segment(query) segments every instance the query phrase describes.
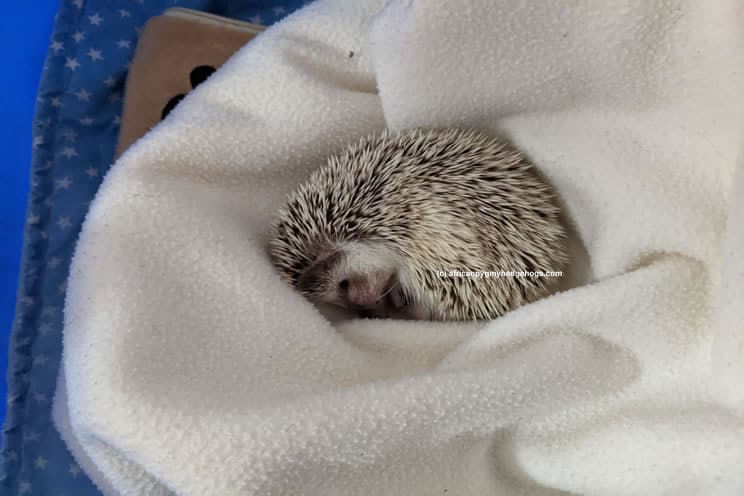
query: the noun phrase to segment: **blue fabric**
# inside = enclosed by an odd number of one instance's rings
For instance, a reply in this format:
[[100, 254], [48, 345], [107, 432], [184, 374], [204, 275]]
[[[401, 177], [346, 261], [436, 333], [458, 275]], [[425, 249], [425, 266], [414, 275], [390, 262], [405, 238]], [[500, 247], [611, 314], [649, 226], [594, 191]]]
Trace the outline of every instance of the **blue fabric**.
[[[26, 207], [29, 185], [29, 165], [31, 160], [32, 122], [39, 79], [53, 25], [53, 18], [60, 0], [38, 0], [31, 2], [14, 0], [3, 5], [3, 13], [0, 17], [0, 59], [6, 69], [0, 79], [0, 107], [4, 116], [0, 121], [0, 149], [4, 152], [0, 164], [0, 370], [7, 370], [7, 344], [14, 314]], [[0, 398], [6, 398], [6, 383], [4, 379], [0, 381]], [[5, 401], [0, 403], [0, 422], [5, 416]]]
[[307, 2], [299, 0], [120, 0], [63, 0], [58, 11], [39, 90], [33, 132], [34, 146], [19, 295], [14, 325], [9, 344], [7, 415], [3, 431], [2, 470], [0, 474], [0, 495], [86, 496], [99, 493], [79, 469], [65, 447], [51, 421], [50, 415], [61, 351], [62, 313], [69, 262], [87, 208], [110, 165], [115, 151], [127, 65], [132, 57], [139, 31], [148, 18], [162, 13], [168, 7], [179, 6], [208, 11], [216, 14], [268, 25]]

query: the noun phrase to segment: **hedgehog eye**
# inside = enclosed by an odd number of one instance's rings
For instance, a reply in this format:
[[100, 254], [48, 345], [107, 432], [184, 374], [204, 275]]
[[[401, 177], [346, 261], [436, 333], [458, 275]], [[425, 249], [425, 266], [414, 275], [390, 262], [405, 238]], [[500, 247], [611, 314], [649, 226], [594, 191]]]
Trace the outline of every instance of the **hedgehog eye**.
[[349, 285], [349, 281], [347, 279], [343, 279], [345, 280], [340, 281], [339, 286], [340, 289], [344, 291], [348, 289]]

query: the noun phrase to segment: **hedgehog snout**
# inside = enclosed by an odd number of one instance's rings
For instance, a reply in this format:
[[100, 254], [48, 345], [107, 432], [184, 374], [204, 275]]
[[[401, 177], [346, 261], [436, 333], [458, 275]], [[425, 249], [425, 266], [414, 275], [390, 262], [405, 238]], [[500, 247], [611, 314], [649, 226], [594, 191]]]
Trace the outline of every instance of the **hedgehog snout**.
[[341, 280], [338, 287], [340, 299], [352, 310], [361, 317], [372, 318], [389, 318], [395, 316], [406, 304], [406, 299], [396, 274], [388, 271], [375, 271], [364, 274], [357, 274]]
[[370, 308], [378, 306], [384, 299], [395, 276], [388, 271], [380, 270], [356, 274], [341, 279], [338, 286], [338, 290], [343, 301], [347, 302], [350, 306]]

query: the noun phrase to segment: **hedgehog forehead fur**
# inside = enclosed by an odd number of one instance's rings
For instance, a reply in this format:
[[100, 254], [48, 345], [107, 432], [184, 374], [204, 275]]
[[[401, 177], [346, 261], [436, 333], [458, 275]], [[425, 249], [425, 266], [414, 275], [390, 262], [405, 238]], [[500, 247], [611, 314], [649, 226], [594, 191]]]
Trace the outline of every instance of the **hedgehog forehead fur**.
[[[406, 289], [437, 306], [438, 318], [449, 320], [491, 319], [547, 293], [551, 278], [479, 278], [439, 277], [439, 271], [560, 271], [567, 261], [564, 229], [559, 220], [559, 211], [554, 194], [537, 174], [532, 164], [517, 150], [507, 143], [473, 130], [449, 129], [413, 129], [399, 132], [386, 131], [364, 139], [331, 158], [291, 195], [279, 213], [270, 245], [271, 259], [284, 279], [296, 287], [303, 271], [325, 252], [349, 242], [382, 243], [401, 260], [414, 287]], [[312, 298], [313, 289], [304, 288], [303, 292]]]

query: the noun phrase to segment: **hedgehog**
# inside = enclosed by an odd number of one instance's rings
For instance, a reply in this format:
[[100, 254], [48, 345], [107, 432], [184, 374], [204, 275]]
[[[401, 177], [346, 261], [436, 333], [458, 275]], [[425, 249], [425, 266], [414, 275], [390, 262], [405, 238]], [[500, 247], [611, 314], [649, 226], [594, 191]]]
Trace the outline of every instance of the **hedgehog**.
[[385, 132], [364, 138], [331, 158], [291, 194], [277, 216], [269, 244], [269, 255], [281, 278], [313, 302], [344, 307], [360, 317], [458, 321], [491, 320], [548, 294], [556, 278], [538, 276], [542, 273], [561, 273], [567, 261], [566, 232], [562, 225], [556, 196], [538, 174], [535, 166], [512, 144], [471, 129], [413, 129]]

